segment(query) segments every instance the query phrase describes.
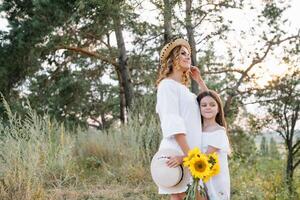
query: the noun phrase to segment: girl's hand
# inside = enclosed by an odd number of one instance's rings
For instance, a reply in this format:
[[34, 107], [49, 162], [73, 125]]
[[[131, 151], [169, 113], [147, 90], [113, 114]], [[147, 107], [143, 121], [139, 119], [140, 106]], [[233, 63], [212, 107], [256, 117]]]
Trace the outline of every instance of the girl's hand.
[[198, 68], [199, 67], [191, 66], [190, 69], [190, 74], [191, 78], [197, 82], [201, 81], [202, 79], [200, 71]]
[[168, 161], [166, 163], [168, 167], [173, 168], [178, 166], [182, 164], [183, 162], [183, 158], [186, 156], [173, 156], [175, 157], [170, 157]]

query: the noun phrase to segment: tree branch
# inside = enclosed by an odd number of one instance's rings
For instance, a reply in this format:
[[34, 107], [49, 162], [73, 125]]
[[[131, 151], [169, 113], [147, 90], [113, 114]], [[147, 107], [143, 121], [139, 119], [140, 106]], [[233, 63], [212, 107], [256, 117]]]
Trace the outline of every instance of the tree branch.
[[89, 51], [83, 48], [77, 47], [62, 46], [58, 46], [60, 47], [57, 47], [57, 49], [66, 49], [72, 51], [77, 52], [83, 55], [89, 56], [90, 57], [94, 57], [99, 59], [102, 60], [102, 61], [112, 65], [116, 67], [118, 67], [118, 63], [114, 60], [116, 59], [111, 59], [107, 58], [104, 56], [98, 53]]
[[294, 170], [300, 163], [300, 159], [294, 164], [293, 169]]
[[281, 137], [286, 141], [287, 141], [287, 139], [285, 135], [284, 136], [283, 132], [278, 129], [275, 130], [271, 128], [271, 130], [273, 130], [280, 134]]
[[248, 76], [248, 72], [256, 65], [264, 60], [270, 51], [272, 47], [272, 46], [281, 44], [282, 43], [289, 40], [296, 38], [298, 38], [300, 34], [300, 30], [297, 35], [292, 36], [285, 38], [284, 39], [275, 41], [277, 37], [278, 36], [274, 36], [272, 40], [267, 42], [267, 47], [265, 51], [261, 57], [253, 58], [252, 62], [242, 74], [240, 78], [232, 89], [232, 93], [228, 96], [226, 101], [225, 102], [224, 110], [226, 114], [227, 113], [232, 100], [237, 94], [236, 92], [244, 80], [244, 78]]
[[300, 149], [300, 140], [298, 140], [295, 145], [292, 146], [292, 148], [293, 156], [297, 154], [297, 153]]
[[193, 30], [194, 29], [202, 23], [207, 16], [209, 14], [206, 12], [204, 12], [204, 16], [203, 14], [202, 18], [200, 18], [200, 21], [193, 26]]
[[300, 36], [300, 30], [299, 30], [297, 35], [290, 36], [281, 40], [278, 39], [276, 42], [273, 42], [274, 45], [277, 45], [286, 41], [293, 39], [299, 38]]
[[285, 125], [287, 138], [289, 140], [291, 137], [289, 129], [289, 121], [287, 115], [287, 105], [285, 102], [283, 110], [284, 118], [286, 126]]
[[264, 103], [273, 102], [275, 100], [279, 100], [276, 98], [272, 99], [262, 100], [260, 100], [249, 102], [242, 104], [245, 105], [253, 104], [260, 103]]
[[252, 62], [244, 72], [243, 75], [242, 75], [234, 88], [236, 90], [241, 84], [243, 80], [247, 75], [250, 70], [257, 64], [262, 62], [265, 59], [269, 52], [272, 46], [281, 44], [282, 43], [289, 40], [293, 39], [298, 38], [300, 33], [299, 33], [296, 35], [285, 38], [284, 39], [275, 41], [276, 37], [275, 35], [272, 40], [268, 42], [267, 43], [267, 47], [262, 57], [254, 58]]
[[244, 71], [239, 69], [221, 69], [223, 70], [213, 71], [206, 71], [202, 73], [207, 74], [218, 74], [222, 73], [235, 72], [242, 74], [243, 74]]
[[294, 132], [297, 120], [298, 120], [299, 114], [300, 104], [297, 104], [297, 105], [294, 111], [293, 110], [292, 118], [291, 127], [291, 131], [293, 131]]

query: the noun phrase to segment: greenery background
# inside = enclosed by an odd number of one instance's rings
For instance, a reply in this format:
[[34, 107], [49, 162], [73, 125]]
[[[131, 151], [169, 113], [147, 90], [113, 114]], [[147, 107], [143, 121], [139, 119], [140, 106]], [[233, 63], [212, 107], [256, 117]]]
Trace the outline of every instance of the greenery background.
[[[0, 89], [2, 96], [0, 104], [0, 199], [168, 199], [168, 197], [159, 195], [150, 175], [149, 164], [152, 156], [157, 150], [161, 135], [158, 118], [154, 111], [155, 105], [155, 81], [157, 76], [159, 49], [173, 37], [180, 36], [188, 39], [192, 47], [192, 63], [199, 67], [208, 86], [218, 91], [223, 99], [230, 139], [234, 152], [230, 160], [232, 199], [299, 199], [300, 190], [299, 173], [300, 154], [299, 125], [299, 87], [300, 77], [299, 58], [300, 28], [290, 26], [290, 19], [286, 17], [291, 1], [265, 1], [209, 0], [205, 1], [177, 0], [122, 1], [118, 0], [74, 0], [70, 1], [52, 0], [1, 0], [0, 10], [9, 23], [9, 29], [0, 31]], [[266, 64], [270, 57], [276, 59], [276, 64], [285, 67], [285, 71], [260, 84], [260, 80], [268, 72]], [[250, 30], [236, 29], [234, 12], [252, 13], [254, 20], [249, 24]], [[145, 20], [150, 5], [156, 10], [155, 21]], [[277, 134], [282, 140], [266, 140], [266, 130]], [[255, 104], [255, 112], [248, 112], [248, 104]], [[197, 94], [197, 89], [192, 83], [191, 90]], [[231, 17], [226, 17], [226, 13], [232, 13]], [[263, 138], [257, 143], [257, 137]]]

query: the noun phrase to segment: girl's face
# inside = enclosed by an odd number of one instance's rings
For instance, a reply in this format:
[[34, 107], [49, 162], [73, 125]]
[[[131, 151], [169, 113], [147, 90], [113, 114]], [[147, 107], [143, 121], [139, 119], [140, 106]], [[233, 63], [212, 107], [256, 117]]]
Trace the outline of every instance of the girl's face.
[[208, 119], [215, 119], [215, 118], [219, 111], [218, 105], [216, 101], [211, 97], [209, 96], [205, 96], [205, 97], [201, 99], [200, 104], [200, 111], [203, 118]]
[[191, 65], [191, 61], [190, 54], [187, 48], [183, 46], [183, 48], [182, 46], [179, 52], [178, 63], [181, 68], [181, 70], [185, 71], [189, 70]]

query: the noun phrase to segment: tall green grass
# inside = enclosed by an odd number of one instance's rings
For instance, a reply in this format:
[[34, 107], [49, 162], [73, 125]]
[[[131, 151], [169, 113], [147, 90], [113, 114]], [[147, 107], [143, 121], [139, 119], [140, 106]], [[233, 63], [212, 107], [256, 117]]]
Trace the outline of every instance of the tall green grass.
[[[71, 196], [75, 194], [75, 198], [84, 198], [85, 195], [97, 195], [98, 192], [89, 191], [90, 186], [97, 187], [113, 185], [128, 185], [135, 187], [143, 183], [150, 183], [149, 170], [148, 168], [151, 158], [157, 149], [160, 139], [159, 127], [157, 120], [154, 116], [150, 116], [145, 120], [134, 120], [133, 117], [138, 117], [131, 114], [129, 125], [116, 125], [107, 131], [97, 131], [93, 129], [86, 130], [79, 127], [74, 130], [70, 130], [66, 129], [63, 123], [59, 123], [47, 115], [39, 116], [29, 107], [26, 117], [22, 119], [16, 114], [13, 114], [5, 101], [8, 117], [8, 123], [0, 122], [0, 140], [1, 144], [0, 151], [0, 199], [56, 199], [60, 197], [53, 193], [58, 193], [59, 196], [65, 193], [61, 191], [78, 191], [79, 188], [84, 191], [72, 192]], [[103, 193], [108, 192], [104, 188]]]
[[6, 105], [9, 120], [9, 124], [0, 123], [1, 140], [0, 156], [1, 154], [0, 167], [0, 199], [46, 199], [45, 187], [59, 187], [67, 185], [75, 184], [78, 179], [77, 174], [75, 171], [76, 166], [72, 157], [72, 150], [75, 144], [75, 140], [66, 132], [63, 124], [58, 123], [54, 120], [50, 120], [48, 116], [37, 116], [35, 112], [30, 110], [25, 119], [21, 119], [18, 115], [11, 112], [7, 104]]
[[[159, 122], [156, 115], [151, 110], [147, 110], [151, 101], [140, 102], [135, 111], [129, 114], [129, 123], [125, 125], [116, 124], [108, 130], [102, 131], [91, 129], [86, 130], [79, 127], [73, 130], [65, 128], [64, 123], [60, 123], [46, 115], [40, 117], [29, 107], [26, 117], [22, 119], [10, 111], [9, 106], [5, 103], [9, 119], [7, 123], [0, 122], [0, 199], [7, 200], [68, 199], [128, 199], [134, 200], [138, 199], [147, 200], [170, 199], [166, 196], [158, 195], [156, 187], [151, 179], [149, 168], [151, 158], [158, 148], [161, 138]], [[231, 159], [230, 163], [232, 190], [232, 200], [257, 199], [284, 200], [291, 199], [284, 184], [284, 159], [275, 159], [268, 157], [263, 157], [253, 152], [250, 159]], [[295, 189], [300, 194], [299, 169], [295, 175]]]

